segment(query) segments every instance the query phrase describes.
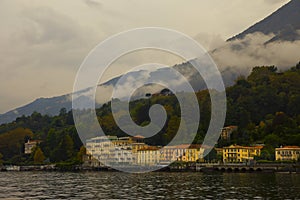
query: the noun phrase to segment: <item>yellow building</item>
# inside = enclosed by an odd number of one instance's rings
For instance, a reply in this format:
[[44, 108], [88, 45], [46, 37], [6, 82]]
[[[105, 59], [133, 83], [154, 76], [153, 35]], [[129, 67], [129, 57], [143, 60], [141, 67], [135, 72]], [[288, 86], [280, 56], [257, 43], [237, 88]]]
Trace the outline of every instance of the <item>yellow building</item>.
[[135, 154], [137, 154], [137, 151], [146, 147], [148, 147], [148, 145], [144, 143], [144, 137], [139, 135], [136, 136], [132, 137], [131, 138], [132, 142], [131, 144], [132, 148], [132, 152]]
[[231, 145], [231, 146], [223, 148], [223, 161], [224, 163], [237, 162], [246, 162], [250, 160], [253, 160], [255, 156], [260, 156], [261, 150], [264, 147], [262, 146], [254, 146], [246, 147], [248, 146]]
[[195, 162], [199, 160], [201, 161], [203, 160], [204, 148], [201, 147], [201, 145], [191, 144], [193, 145], [183, 144], [182, 145], [172, 146], [168, 146], [164, 147], [161, 151], [160, 162], [161, 164], [165, 164], [176, 161], [187, 162]]
[[123, 163], [132, 164], [137, 164], [138, 160], [138, 150], [148, 147], [148, 145], [143, 142], [145, 137], [137, 135], [139, 136], [129, 137], [121, 137], [117, 139], [119, 140], [114, 140], [113, 143], [115, 145], [115, 149], [112, 152], [114, 163], [115, 164], [125, 164]]
[[284, 146], [286, 147], [276, 148], [275, 150], [275, 154], [276, 160], [281, 161], [288, 161], [286, 160], [293, 161], [298, 161], [300, 158], [300, 147], [298, 146]]
[[160, 148], [155, 146], [149, 146], [142, 149], [139, 149], [137, 152], [137, 164], [143, 166], [151, 166], [158, 165], [160, 160]]

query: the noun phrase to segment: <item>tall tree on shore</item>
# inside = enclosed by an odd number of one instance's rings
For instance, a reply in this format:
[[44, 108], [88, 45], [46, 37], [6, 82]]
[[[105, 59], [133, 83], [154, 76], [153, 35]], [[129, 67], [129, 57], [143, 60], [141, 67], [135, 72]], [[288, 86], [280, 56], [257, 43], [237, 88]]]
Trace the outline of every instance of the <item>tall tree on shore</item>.
[[44, 154], [40, 148], [38, 146], [35, 150], [34, 157], [34, 164], [42, 164], [44, 162], [45, 158]]
[[77, 159], [81, 162], [83, 162], [83, 157], [86, 153], [86, 148], [83, 146], [82, 145], [78, 153], [77, 154]]
[[0, 167], [3, 163], [3, 159], [2, 161], [3, 156], [0, 152]]
[[74, 151], [74, 143], [71, 137], [67, 134], [66, 134], [63, 139], [60, 145], [60, 153], [62, 154], [61, 157], [63, 161], [65, 161], [71, 158], [72, 158]]

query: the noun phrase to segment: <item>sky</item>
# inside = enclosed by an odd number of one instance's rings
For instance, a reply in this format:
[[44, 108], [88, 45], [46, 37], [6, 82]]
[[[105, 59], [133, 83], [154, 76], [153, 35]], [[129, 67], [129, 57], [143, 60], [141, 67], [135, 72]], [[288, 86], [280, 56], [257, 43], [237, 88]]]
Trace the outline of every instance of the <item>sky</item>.
[[[289, 1], [287, 0], [257, 0], [253, 1], [231, 0], [112, 0], [53, 0], [49, 1], [31, 0], [0, 0], [0, 76], [2, 84], [0, 84], [0, 114], [26, 104], [38, 98], [56, 96], [72, 92], [75, 76], [83, 60], [96, 45], [110, 36], [129, 29], [150, 26], [167, 28], [177, 30], [194, 38], [208, 50], [214, 48], [221, 42], [242, 31], [270, 14]], [[122, 73], [128, 66], [156, 59], [160, 60], [169, 65], [180, 62], [180, 59], [167, 56], [158, 56], [157, 52], [143, 52], [119, 59], [106, 74], [102, 82]]]

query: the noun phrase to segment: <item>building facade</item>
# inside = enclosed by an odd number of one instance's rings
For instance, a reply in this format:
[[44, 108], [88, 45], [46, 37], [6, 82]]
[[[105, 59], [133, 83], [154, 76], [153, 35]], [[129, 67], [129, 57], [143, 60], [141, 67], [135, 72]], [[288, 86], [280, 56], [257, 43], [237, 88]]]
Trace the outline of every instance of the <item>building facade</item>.
[[201, 145], [197, 145], [193, 144], [191, 145], [185, 144], [173, 146], [167, 146], [163, 148], [156, 146], [149, 146], [143, 142], [144, 137], [140, 136], [130, 137], [121, 137], [119, 138], [115, 136], [104, 136], [92, 138], [86, 141], [86, 145], [87, 153], [84, 160], [87, 166], [96, 167], [100, 167], [116, 165], [124, 166], [133, 165], [148, 166], [169, 164], [175, 161], [182, 162], [190, 162], [203, 161], [204, 149]]
[[196, 145], [194, 144], [190, 145], [186, 144], [182, 144], [182, 145], [171, 146], [167, 146], [162, 149], [161, 148], [160, 162], [161, 164], [165, 164], [176, 161], [183, 162], [190, 162], [203, 161], [204, 150], [206, 150], [200, 145]]
[[230, 140], [231, 136], [231, 134], [235, 131], [237, 131], [238, 127], [236, 126], [227, 126], [229, 127], [224, 127], [221, 131], [221, 139], [224, 140]]
[[37, 140], [29, 140], [25, 143], [24, 148], [24, 153], [27, 154], [31, 154], [34, 149], [41, 141]]
[[118, 138], [117, 136], [102, 136], [98, 137], [92, 138], [86, 141], [87, 154], [86, 158], [86, 162], [90, 164], [90, 166], [95, 167], [101, 167], [107, 165], [122, 165], [137, 164], [137, 154], [138, 150], [149, 146], [143, 143], [143, 136], [129, 137], [122, 137]]
[[114, 146], [112, 142], [117, 140], [119, 139], [115, 136], [100, 136], [102, 137], [98, 137], [92, 138], [86, 141], [86, 145], [87, 153], [89, 159], [90, 157], [91, 162], [93, 167], [99, 167], [104, 166], [104, 162], [106, 164], [112, 162], [113, 160], [111, 153], [112, 149], [114, 149]]
[[138, 150], [137, 157], [137, 165], [144, 166], [151, 166], [158, 165], [160, 161], [160, 148], [155, 146], [149, 146]]
[[298, 146], [284, 146], [286, 147], [276, 148], [275, 151], [275, 157], [277, 161], [296, 161], [300, 160], [300, 147]]
[[248, 146], [230, 145], [232, 146], [222, 148], [223, 156], [223, 162], [226, 163], [235, 163], [246, 162], [250, 160], [254, 160], [255, 155], [256, 156], [260, 156], [261, 152], [261, 148], [262, 150], [263, 146]]

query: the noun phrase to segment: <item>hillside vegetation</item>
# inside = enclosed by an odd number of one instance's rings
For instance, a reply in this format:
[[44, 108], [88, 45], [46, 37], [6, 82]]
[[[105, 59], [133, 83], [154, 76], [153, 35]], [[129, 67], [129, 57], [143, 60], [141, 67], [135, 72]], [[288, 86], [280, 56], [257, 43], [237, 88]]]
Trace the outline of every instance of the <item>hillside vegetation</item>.
[[[234, 132], [230, 141], [219, 141], [218, 146], [220, 147], [232, 144], [248, 145], [264, 143], [266, 147], [262, 155], [263, 159], [274, 160], [274, 148], [283, 145], [300, 145], [300, 63], [285, 72], [278, 72], [277, 68], [273, 66], [254, 67], [252, 73], [247, 77], [239, 77], [234, 85], [226, 89], [227, 95], [227, 116], [225, 126], [232, 125], [239, 126], [238, 131]], [[10, 163], [29, 163], [34, 161], [34, 155], [24, 156], [22, 149], [24, 141], [29, 138], [42, 140], [38, 154], [42, 153], [49, 162], [60, 162], [64, 161], [75, 162], [80, 162], [80, 156], [83, 152], [82, 143], [79, 138], [73, 122], [72, 112], [66, 112], [66, 109], [62, 109], [59, 115], [51, 117], [34, 112], [32, 115], [27, 117], [23, 116], [16, 119], [13, 123], [0, 125], [0, 152], [3, 156], [4, 161]], [[146, 99], [137, 100], [130, 103], [130, 112], [134, 121], [139, 125], [144, 126], [149, 123], [148, 111], [150, 106], [154, 104], [160, 104], [164, 106], [168, 115], [167, 121], [163, 129], [156, 135], [146, 140], [147, 143], [155, 145], [165, 145], [176, 135], [180, 119], [180, 107], [175, 95], [170, 95], [158, 94]], [[208, 91], [204, 90], [196, 93], [199, 103], [201, 114], [201, 119], [198, 131], [194, 143], [202, 143], [210, 120], [210, 97]], [[110, 107], [110, 102], [97, 109], [100, 124], [107, 135], [127, 136], [117, 126], [113, 118]]]

